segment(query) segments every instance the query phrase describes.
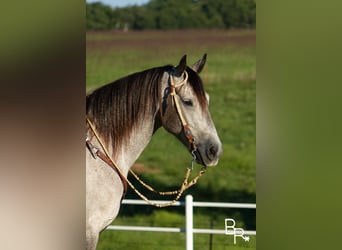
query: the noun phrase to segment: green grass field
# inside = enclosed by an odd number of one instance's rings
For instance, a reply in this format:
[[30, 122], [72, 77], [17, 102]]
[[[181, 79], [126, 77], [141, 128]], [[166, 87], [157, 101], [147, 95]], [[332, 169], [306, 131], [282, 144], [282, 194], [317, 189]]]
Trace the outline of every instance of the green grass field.
[[[87, 73], [86, 78], [88, 91], [131, 73], [157, 66], [168, 64], [176, 65], [184, 53], [188, 55], [188, 61], [190, 65], [202, 57], [204, 53], [208, 54], [206, 67], [201, 74], [206, 90], [210, 96], [210, 110], [219, 135], [223, 144], [223, 153], [219, 163], [216, 167], [208, 169], [207, 173], [201, 178], [198, 184], [187, 191], [193, 195], [195, 201], [238, 202], [256, 202], [255, 157], [256, 72], [255, 30], [196, 30], [192, 31], [153, 31], [131, 32], [87, 32]], [[143, 179], [153, 186], [160, 190], [168, 190], [177, 187], [181, 184], [186, 168], [191, 161], [191, 157], [185, 148], [171, 135], [160, 129], [154, 136], [151, 142], [137, 161], [138, 171]], [[110, 249], [115, 246], [118, 250], [130, 245], [134, 249], [184, 249], [185, 243], [185, 235], [176, 233], [146, 233], [106, 231], [100, 237], [99, 249]], [[123, 207], [115, 224], [124, 224], [129, 225], [137, 221], [149, 225], [159, 223], [155, 226], [167, 226], [169, 218], [174, 218], [176, 227], [181, 227], [184, 220], [179, 210], [155, 210], [149, 207], [143, 208], [137, 208]], [[236, 210], [215, 210], [210, 209], [201, 209], [198, 216], [206, 229], [212, 220], [220, 230], [226, 216], [241, 222], [239, 226], [247, 230], [255, 230], [255, 211]], [[251, 242], [234, 245], [232, 239], [224, 235], [213, 235], [213, 249], [255, 249], [255, 237], [251, 237]], [[209, 245], [209, 235], [195, 235], [195, 249], [207, 249]], [[125, 198], [137, 198], [131, 189]], [[195, 170], [201, 168], [196, 165]]]
[[[122, 232], [116, 231], [104, 231], [101, 236], [101, 241], [99, 242], [98, 249], [108, 250], [113, 249], [153, 250], [181, 250], [185, 249], [185, 233], [173, 233], [139, 232], [130, 232], [126, 231]], [[207, 250], [211, 248], [215, 250], [229, 250], [256, 249], [256, 236], [251, 236], [249, 242], [245, 242], [240, 238], [236, 238], [236, 245], [234, 245], [233, 238], [232, 236], [222, 235], [213, 235], [211, 241], [209, 235], [203, 234], [194, 234], [194, 250]]]

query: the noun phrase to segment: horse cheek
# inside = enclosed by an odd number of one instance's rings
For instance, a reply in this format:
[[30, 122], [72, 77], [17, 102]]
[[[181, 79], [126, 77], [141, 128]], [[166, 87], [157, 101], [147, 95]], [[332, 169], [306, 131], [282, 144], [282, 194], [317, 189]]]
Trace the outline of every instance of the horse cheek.
[[178, 116], [174, 110], [169, 108], [171, 106], [167, 106], [169, 107], [167, 108], [163, 118], [163, 127], [169, 132], [175, 135], [179, 134], [181, 132], [182, 128], [181, 123], [178, 117]]

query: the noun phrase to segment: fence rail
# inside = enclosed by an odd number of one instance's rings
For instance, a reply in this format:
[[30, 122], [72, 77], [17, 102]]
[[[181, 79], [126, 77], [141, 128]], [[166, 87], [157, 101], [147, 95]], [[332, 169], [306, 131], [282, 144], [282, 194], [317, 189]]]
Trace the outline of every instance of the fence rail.
[[[226, 234], [226, 230], [212, 229], [207, 229], [193, 228], [193, 207], [203, 207], [226, 208], [256, 209], [256, 204], [252, 203], [233, 203], [211, 202], [194, 202], [192, 195], [187, 195], [185, 201], [179, 201], [175, 202], [172, 206], [185, 206], [186, 228], [166, 227], [158, 227], [136, 226], [121, 226], [111, 225], [106, 228], [106, 230], [113, 230], [134, 231], [161, 232], [186, 233], [186, 250], [193, 250], [193, 233], [204, 234]], [[149, 205], [144, 201], [140, 200], [124, 199], [121, 204], [128, 205]], [[249, 230], [245, 230], [244, 233], [246, 235], [256, 235], [256, 231]], [[154, 200], [151, 202], [158, 203], [164, 203], [170, 201], [164, 200]]]

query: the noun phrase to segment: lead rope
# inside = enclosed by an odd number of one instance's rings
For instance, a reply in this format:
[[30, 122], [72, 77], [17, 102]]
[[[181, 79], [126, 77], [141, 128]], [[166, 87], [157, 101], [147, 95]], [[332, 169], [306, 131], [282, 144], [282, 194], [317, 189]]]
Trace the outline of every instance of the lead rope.
[[[145, 196], [139, 192], [129, 180], [125, 178], [130, 187], [134, 190], [136, 194], [148, 204], [159, 208], [164, 207], [170, 206], [179, 200], [184, 191], [192, 186], [197, 183], [198, 179], [205, 173], [205, 168], [202, 168], [196, 176], [189, 182], [188, 180], [193, 169], [193, 163], [196, 158], [193, 153], [193, 159], [191, 163], [191, 168], [187, 168], [187, 172], [186, 172], [184, 180], [179, 190], [172, 191], [166, 192], [158, 192], [150, 186], [145, 183], [131, 170], [129, 170], [132, 175], [145, 187], [150, 190], [161, 195], [171, 195], [178, 194], [173, 201], [162, 203], [155, 203], [150, 200]], [[121, 170], [114, 161], [97, 133], [95, 128], [91, 121], [86, 116], [86, 120], [94, 134], [100, 144], [106, 155], [113, 164], [119, 173], [124, 176]]]
[[[172, 191], [160, 192], [162, 191], [156, 191], [154, 188], [147, 184], [139, 178], [140, 177], [131, 170], [130, 171], [130, 172], [140, 183], [142, 185], [147, 189], [152, 192], [156, 193], [162, 196], [172, 195], [179, 194], [181, 195], [184, 191], [193, 185], [197, 183], [197, 181], [206, 171], [204, 167], [203, 167], [199, 173], [192, 181], [188, 182], [188, 179], [192, 170], [193, 170], [193, 165], [196, 158], [195, 154], [193, 152], [193, 158], [191, 162], [191, 167], [187, 169], [186, 175], [182, 185], [180, 189]], [[182, 189], [184, 182], [186, 185], [186, 189], [182, 191]]]

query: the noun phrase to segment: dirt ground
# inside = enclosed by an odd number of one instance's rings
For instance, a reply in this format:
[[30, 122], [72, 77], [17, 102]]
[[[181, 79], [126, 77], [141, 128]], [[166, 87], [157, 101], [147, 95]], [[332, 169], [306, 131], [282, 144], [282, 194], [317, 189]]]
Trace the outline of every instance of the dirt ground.
[[121, 47], [126, 48], [128, 47], [132, 49], [137, 48], [157, 48], [183, 45], [187, 46], [204, 44], [209, 45], [215, 45], [230, 44], [239, 46], [239, 45], [243, 46], [255, 43], [256, 39], [256, 30], [176, 30], [160, 31], [156, 30], [138, 31], [128, 31], [126, 32], [114, 30], [115, 31], [88, 31], [86, 44], [88, 49], [102, 47]]

